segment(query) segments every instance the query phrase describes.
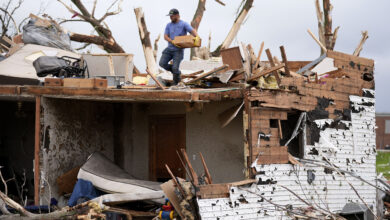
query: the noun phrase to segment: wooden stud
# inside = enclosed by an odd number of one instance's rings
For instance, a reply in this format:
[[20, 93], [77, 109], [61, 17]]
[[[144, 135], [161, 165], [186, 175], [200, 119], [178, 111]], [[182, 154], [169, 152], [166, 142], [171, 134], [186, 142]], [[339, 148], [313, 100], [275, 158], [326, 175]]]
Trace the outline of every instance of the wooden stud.
[[[248, 79], [248, 82], [258, 78], [262, 76], [264, 76], [270, 73], [272, 73], [277, 70], [282, 68], [286, 65], [282, 64], [281, 65], [275, 66], [268, 69], [266, 69], [262, 71], [259, 73], [252, 74], [254, 75]], [[280, 82], [277, 83], [280, 84]]]
[[261, 59], [262, 52], [264, 48], [264, 41], [263, 41], [260, 46], [259, 52], [255, 63], [253, 73], [255, 69], [257, 69], [260, 62], [260, 57]]
[[[273, 60], [272, 55], [269, 49], [266, 49], [266, 53], [271, 66], [271, 67], [275, 67], [275, 64]], [[275, 77], [278, 84], [279, 86], [280, 82], [280, 79], [278, 74], [276, 70], [272, 72]]]
[[35, 205], [39, 205], [40, 195], [39, 196], [40, 182], [40, 132], [41, 127], [40, 122], [41, 102], [41, 98], [40, 96], [36, 96], [35, 101], [36, 106], [35, 109], [35, 129], [34, 158], [34, 203]]
[[327, 50], [325, 46], [319, 41], [311, 31], [310, 29], [307, 30], [308, 32], [311, 36], [321, 48], [326, 54]]
[[283, 135], [282, 131], [281, 120], [278, 120], [278, 127], [279, 129], [280, 139], [283, 139]]
[[223, 70], [229, 67], [226, 64], [222, 66], [214, 69], [208, 72], [202, 74], [196, 78], [191, 80], [184, 84], [190, 84], [195, 82], [208, 76], [212, 74]]
[[186, 195], [186, 194], [184, 190], [180, 184], [177, 180], [173, 173], [172, 172], [167, 164], [165, 164], [165, 166], [168, 172], [175, 184], [179, 190], [183, 197], [184, 199]]
[[108, 58], [109, 68], [110, 72], [110, 76], [115, 76], [115, 71], [113, 61], [113, 59], [111, 55], [110, 55], [106, 58]]
[[182, 148], [181, 151], [184, 159], [187, 164], [188, 167], [192, 176], [192, 177], [194, 184], [194, 185], [198, 186], [199, 185], [198, 178], [198, 177], [191, 164], [187, 154], [185, 150], [185, 149]]
[[201, 152], [199, 152], [199, 154], [201, 158], [202, 163], [204, 168], [205, 174], [208, 180], [208, 184], [212, 184], [212, 179], [207, 166], [203, 156]]
[[[187, 167], [184, 162], [178, 151], [176, 151], [177, 154], [180, 160], [182, 165], [185, 170], [191, 181], [192, 183], [193, 181], [192, 176], [190, 172], [188, 171]], [[185, 104], [187, 104], [186, 102]]]
[[158, 81], [158, 79], [151, 73], [150, 73], [149, 69], [146, 69], [146, 71], [156, 83], [159, 87], [160, 88], [163, 90], [165, 90], [165, 87], [160, 83], [162, 82]]
[[280, 46], [280, 49], [283, 62], [285, 65], [284, 70], [285, 68], [285, 72], [287, 76], [291, 76], [290, 71], [288, 66], [288, 62], [284, 47], [285, 46]]

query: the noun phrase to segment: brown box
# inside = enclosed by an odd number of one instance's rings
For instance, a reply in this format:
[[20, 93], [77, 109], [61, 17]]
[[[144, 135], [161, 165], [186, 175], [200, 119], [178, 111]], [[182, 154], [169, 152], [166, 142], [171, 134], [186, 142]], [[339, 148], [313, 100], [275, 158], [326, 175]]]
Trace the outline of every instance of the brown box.
[[45, 86], [49, 86], [53, 87], [54, 86], [63, 86], [63, 79], [59, 78], [45, 78], [44, 84]]
[[176, 45], [181, 47], [183, 48], [187, 48], [200, 47], [201, 45], [201, 39], [199, 43], [200, 44], [195, 44], [195, 37], [191, 35], [186, 35], [184, 36], [176, 36], [173, 41]]
[[83, 88], [107, 88], [107, 80], [105, 79], [98, 79], [92, 78], [88, 79], [76, 78], [65, 78], [64, 81], [64, 87]]

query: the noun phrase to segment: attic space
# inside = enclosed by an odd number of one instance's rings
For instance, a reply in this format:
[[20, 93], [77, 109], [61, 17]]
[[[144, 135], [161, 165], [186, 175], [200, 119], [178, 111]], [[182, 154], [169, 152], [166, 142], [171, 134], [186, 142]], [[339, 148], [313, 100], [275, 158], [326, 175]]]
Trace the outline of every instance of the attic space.
[[[32, 201], [34, 194], [34, 175], [33, 171], [34, 149], [34, 136], [35, 114], [35, 103], [27, 101], [0, 101], [0, 166], [3, 177], [7, 181], [8, 191], [8, 195], [18, 201], [24, 202], [28, 197], [28, 202]], [[0, 191], [5, 192], [4, 184], [0, 184]]]
[[88, 101], [48, 98], [43, 98], [41, 107], [45, 113], [42, 120], [41, 131], [45, 137], [41, 145], [41, 163], [42, 170], [48, 177], [53, 192], [57, 193], [56, 179], [73, 168], [82, 166], [92, 152], [99, 151], [135, 178], [143, 180], [151, 180], [163, 182], [169, 178], [164, 165], [168, 164], [174, 174], [185, 179], [186, 174], [177, 155], [181, 148], [185, 149], [194, 168], [199, 173], [203, 173], [203, 167], [198, 152], [202, 153], [215, 183], [239, 181], [245, 178], [244, 173], [243, 125], [242, 112], [237, 115], [226, 127], [222, 128], [218, 116], [227, 110], [240, 104], [240, 100], [203, 103], [164, 102], [118, 102]]

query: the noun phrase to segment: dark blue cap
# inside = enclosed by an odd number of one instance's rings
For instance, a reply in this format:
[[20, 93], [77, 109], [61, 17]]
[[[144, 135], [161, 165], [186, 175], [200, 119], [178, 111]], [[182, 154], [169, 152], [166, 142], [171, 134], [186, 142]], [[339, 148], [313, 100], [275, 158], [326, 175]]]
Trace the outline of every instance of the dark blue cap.
[[167, 16], [175, 15], [179, 14], [179, 11], [176, 9], [174, 8], [170, 10], [168, 15]]

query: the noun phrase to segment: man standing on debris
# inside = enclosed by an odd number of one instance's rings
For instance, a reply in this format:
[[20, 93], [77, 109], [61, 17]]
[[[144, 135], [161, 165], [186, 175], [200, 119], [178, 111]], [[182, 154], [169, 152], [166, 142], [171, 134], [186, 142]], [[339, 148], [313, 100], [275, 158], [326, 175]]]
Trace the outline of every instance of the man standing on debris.
[[[164, 38], [168, 43], [168, 47], [162, 52], [162, 56], [160, 59], [159, 65], [166, 70], [172, 72], [173, 76], [173, 84], [176, 85], [181, 81], [181, 72], [179, 69], [180, 64], [183, 59], [184, 49], [179, 47], [180, 46], [175, 45], [173, 41], [176, 36], [183, 36], [187, 34], [187, 32], [190, 33], [199, 41], [200, 39], [196, 30], [191, 27], [187, 22], [180, 20], [180, 15], [178, 9], [171, 9], [168, 15], [170, 16], [171, 22], [166, 25], [165, 31]], [[168, 64], [172, 60], [174, 64]]]

